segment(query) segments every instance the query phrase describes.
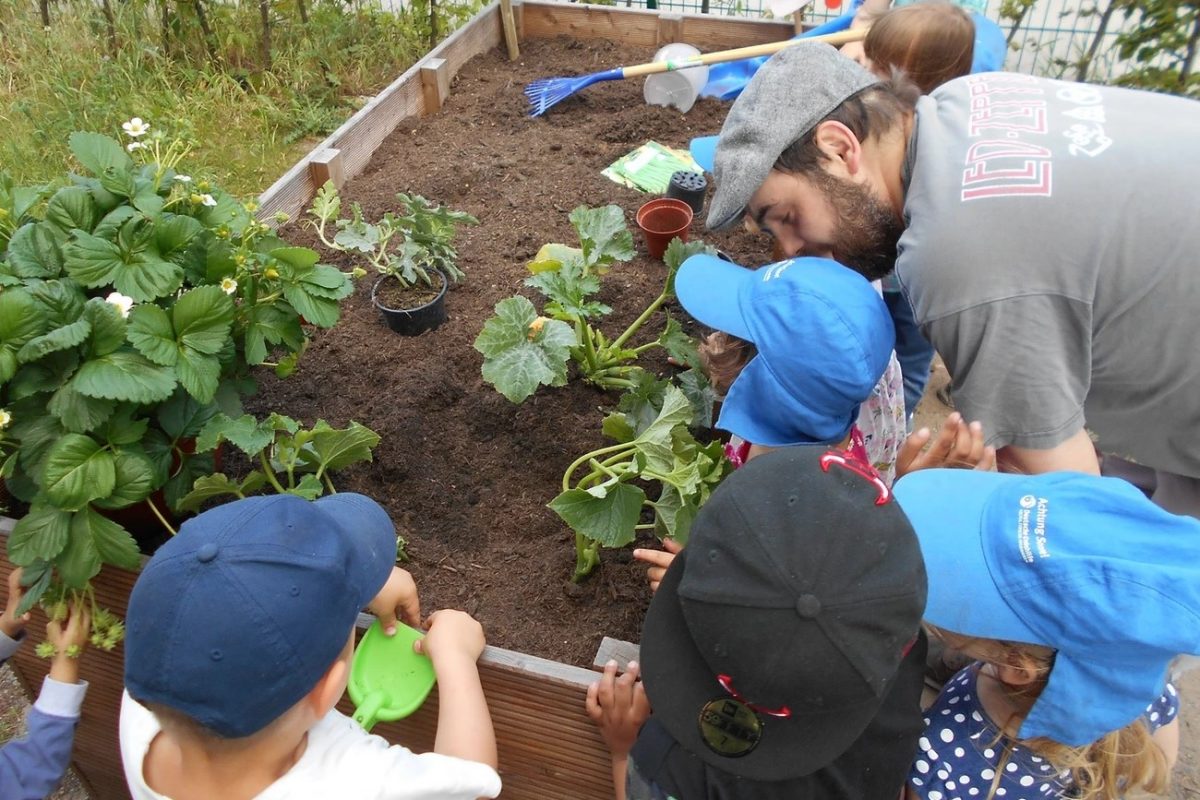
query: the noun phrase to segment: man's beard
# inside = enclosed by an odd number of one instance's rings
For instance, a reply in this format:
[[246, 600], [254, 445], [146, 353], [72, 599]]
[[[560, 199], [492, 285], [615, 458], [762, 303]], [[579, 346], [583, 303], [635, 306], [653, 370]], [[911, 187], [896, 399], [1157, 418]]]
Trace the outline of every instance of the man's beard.
[[893, 270], [897, 256], [898, 241], [904, 230], [904, 226], [889, 206], [864, 187], [851, 181], [838, 178], [818, 168], [811, 176], [813, 182], [825, 195], [838, 218], [838, 229], [831, 249], [835, 260], [874, 281], [881, 279]]

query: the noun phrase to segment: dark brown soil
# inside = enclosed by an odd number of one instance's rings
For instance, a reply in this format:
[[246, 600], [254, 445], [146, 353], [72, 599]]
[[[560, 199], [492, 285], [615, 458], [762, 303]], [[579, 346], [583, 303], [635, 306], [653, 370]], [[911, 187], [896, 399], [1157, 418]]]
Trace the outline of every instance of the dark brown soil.
[[385, 308], [392, 310], [411, 310], [420, 308], [428, 304], [437, 298], [441, 292], [443, 282], [437, 273], [431, 272], [430, 277], [434, 284], [432, 288], [423, 284], [404, 285], [391, 277], [380, 281], [375, 291], [375, 299]]
[[[649, 595], [642, 570], [628, 550], [604, 552], [602, 567], [580, 587], [568, 583], [574, 560], [573, 534], [545, 505], [558, 493], [562, 472], [575, 456], [604, 444], [600, 430], [603, 414], [618, 399], [576, 382], [559, 389], [544, 388], [516, 407], [480, 379], [481, 357], [471, 346], [497, 301], [523, 289], [526, 263], [546, 241], [575, 242], [567, 217], [577, 205], [620, 204], [632, 229], [635, 210], [650, 198], [599, 175], [615, 159], [648, 140], [684, 149], [692, 136], [718, 132], [728, 106], [703, 99], [685, 116], [672, 109], [646, 107], [640, 80], [597, 84], [536, 120], [527, 117], [523, 86], [536, 78], [584, 73], [649, 60], [653, 51], [564, 39], [522, 42], [522, 61], [510, 64], [498, 51], [476, 58], [459, 73], [445, 108], [433, 118], [405, 121], [380, 147], [366, 171], [343, 188], [347, 200], [360, 202], [368, 218], [396, 209], [395, 192], [414, 192], [480, 218], [480, 225], [463, 229], [458, 240], [465, 282], [451, 287], [447, 298], [448, 320], [439, 330], [416, 338], [398, 337], [387, 330], [369, 303], [370, 278], [362, 280], [336, 328], [318, 335], [292, 379], [267, 379], [251, 410], [278, 409], [309, 422], [321, 417], [339, 426], [356, 419], [382, 435], [374, 463], [349, 470], [338, 479], [338, 488], [370, 494], [386, 506], [405, 539], [426, 613], [441, 607], [463, 608], [482, 620], [490, 643], [580, 665], [589, 665], [602, 636], [637, 640]], [[661, 291], [664, 265], [641, 255], [608, 274], [602, 299], [616, 309], [602, 328], [615, 336]], [[765, 240], [739, 232], [707, 239], [746, 264], [765, 264], [771, 257]], [[295, 224], [283, 233], [298, 243], [319, 247], [310, 233]], [[651, 360], [650, 368], [667, 370], [665, 362]], [[692, 235], [704, 231], [698, 219]]]

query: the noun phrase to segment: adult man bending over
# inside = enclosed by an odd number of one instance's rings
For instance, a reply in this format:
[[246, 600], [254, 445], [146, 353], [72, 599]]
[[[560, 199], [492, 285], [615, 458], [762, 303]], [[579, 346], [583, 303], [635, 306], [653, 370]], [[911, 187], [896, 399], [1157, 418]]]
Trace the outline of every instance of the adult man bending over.
[[722, 130], [715, 158], [716, 189], [707, 226], [719, 230], [748, 217], [778, 240], [785, 253], [830, 256], [875, 280], [895, 269], [924, 332], [942, 356], [953, 379], [955, 403], [966, 419], [980, 420], [1005, 469], [1030, 473], [1057, 470], [1099, 471], [1097, 455], [1087, 428], [1097, 437], [1107, 472], [1119, 464], [1146, 473], [1144, 486], [1163, 507], [1200, 517], [1200, 226], [1195, 223], [1196, 186], [1200, 184], [1200, 104], [1171, 96], [995, 72], [959, 78], [923, 97], [901, 77], [883, 82], [824, 44], [789, 47], [764, 65], [732, 107]]

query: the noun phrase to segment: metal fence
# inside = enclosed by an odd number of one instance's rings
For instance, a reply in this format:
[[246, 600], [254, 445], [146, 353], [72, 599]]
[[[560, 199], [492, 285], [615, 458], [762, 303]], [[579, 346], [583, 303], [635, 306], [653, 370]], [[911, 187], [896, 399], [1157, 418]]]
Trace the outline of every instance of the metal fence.
[[[1112, 15], [1101, 32], [1102, 8], [1108, 4], [1102, 0], [1036, 0], [1019, 21], [1000, 17], [1001, 0], [988, 0], [986, 13], [1009, 37], [1010, 52], [1005, 66], [1009, 70], [1054, 77], [1076, 78], [1080, 63], [1095, 43], [1094, 55], [1088, 69], [1089, 80], [1107, 81], [1126, 73], [1131, 66], [1118, 58], [1115, 43], [1119, 34], [1136, 24], [1136, 15], [1130, 20], [1122, 11]], [[615, 0], [615, 4], [636, 7], [657, 6], [660, 10], [758, 17], [770, 16], [764, 0]], [[849, 7], [850, 0], [844, 0], [832, 8], [826, 0], [815, 0], [804, 9], [805, 23], [819, 24], [839, 16]]]

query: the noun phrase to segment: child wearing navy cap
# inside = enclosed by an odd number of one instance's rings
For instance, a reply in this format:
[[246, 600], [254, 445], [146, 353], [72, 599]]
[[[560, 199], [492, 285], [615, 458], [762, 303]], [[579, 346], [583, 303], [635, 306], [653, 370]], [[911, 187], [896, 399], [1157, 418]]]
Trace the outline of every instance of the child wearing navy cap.
[[1027, 476], [938, 469], [915, 473], [896, 482], [895, 495], [916, 530], [930, 577], [925, 621], [935, 635], [977, 661], [951, 680], [925, 715], [926, 730], [908, 778], [909, 800], [1029, 800], [1047, 798], [1114, 800], [1140, 791], [1164, 793], [1178, 748], [1178, 697], [1166, 676], [1176, 654], [1200, 654], [1200, 521], [1163, 512], [1130, 484], [1117, 479], [1066, 472]]
[[125, 682], [119, 740], [127, 780], [134, 800], [264, 800], [401, 798], [451, 800], [497, 796], [500, 790], [494, 733], [475, 664], [485, 644], [480, 624], [462, 612], [442, 611], [431, 616], [428, 634], [416, 646], [432, 660], [441, 690], [435, 752], [418, 755], [370, 734], [333, 708], [346, 687], [357, 614], [367, 606], [392, 633], [398, 616], [419, 625], [420, 608], [411, 575], [395, 567], [395, 529], [383, 508], [364, 496], [341, 492], [312, 502], [288, 495], [249, 498], [211, 509], [189, 521], [148, 562], [134, 586], [127, 615]]

